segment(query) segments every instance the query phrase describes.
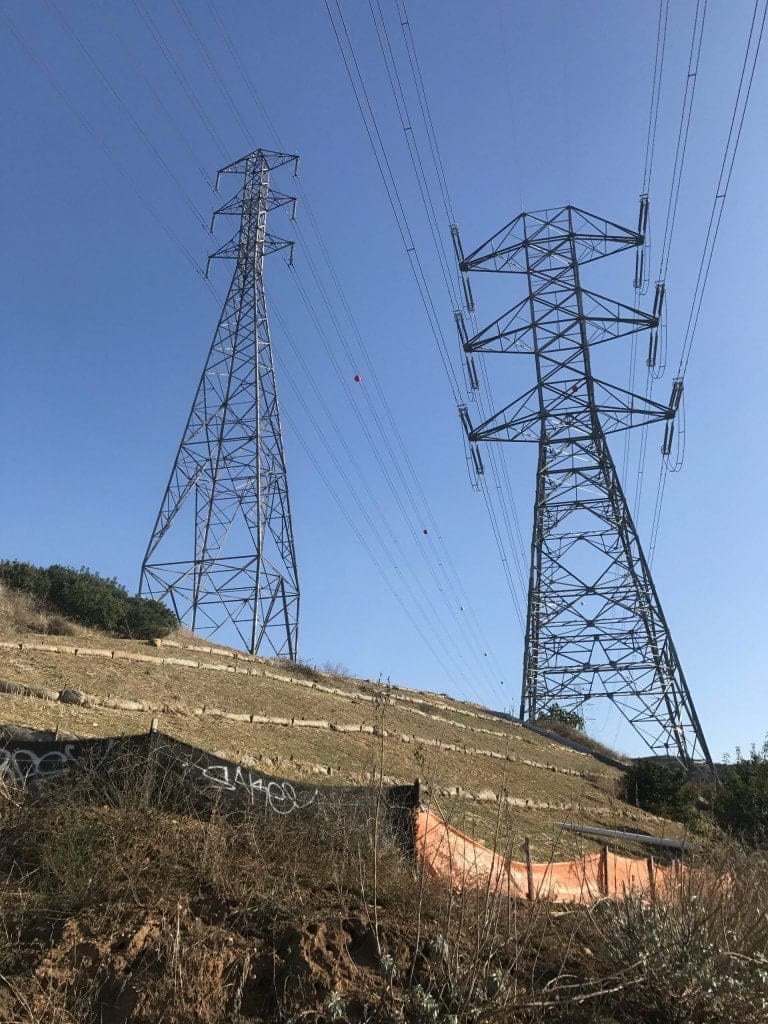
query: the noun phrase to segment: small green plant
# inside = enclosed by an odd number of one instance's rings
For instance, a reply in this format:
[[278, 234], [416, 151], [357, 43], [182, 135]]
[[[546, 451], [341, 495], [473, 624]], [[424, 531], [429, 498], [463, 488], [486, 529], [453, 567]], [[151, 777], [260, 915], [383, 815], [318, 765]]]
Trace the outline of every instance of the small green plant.
[[716, 791], [713, 803], [713, 813], [716, 821], [720, 827], [747, 842], [757, 845], [768, 845], [768, 737], [759, 750], [753, 746], [748, 757], [743, 757], [738, 750], [736, 762], [728, 767]]
[[390, 979], [396, 978], [398, 973], [397, 966], [393, 957], [389, 954], [382, 954], [379, 960], [379, 966], [385, 978]]
[[326, 1021], [336, 1021], [343, 1020], [347, 1014], [347, 1008], [346, 1003], [342, 996], [336, 991], [332, 991], [327, 997], [324, 1004], [324, 1013]]
[[440, 1007], [436, 999], [418, 983], [410, 993], [410, 1010], [409, 1019], [417, 1024], [437, 1024], [440, 1018]]

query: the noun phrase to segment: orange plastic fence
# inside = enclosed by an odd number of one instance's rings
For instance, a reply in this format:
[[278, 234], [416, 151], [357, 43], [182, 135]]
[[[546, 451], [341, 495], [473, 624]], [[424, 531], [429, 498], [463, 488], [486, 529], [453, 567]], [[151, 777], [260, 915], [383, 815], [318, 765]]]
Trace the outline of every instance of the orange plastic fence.
[[590, 903], [604, 897], [622, 898], [632, 894], [652, 899], [668, 897], [679, 888], [689, 869], [677, 862], [668, 867], [656, 865], [652, 857], [637, 859], [623, 856], [604, 850], [599, 853], [564, 862], [532, 863], [507, 860], [454, 828], [433, 811], [417, 809], [414, 813], [414, 832], [417, 857], [423, 862], [428, 873], [459, 889], [490, 888], [505, 895], [528, 899], [542, 899], [567, 902]]

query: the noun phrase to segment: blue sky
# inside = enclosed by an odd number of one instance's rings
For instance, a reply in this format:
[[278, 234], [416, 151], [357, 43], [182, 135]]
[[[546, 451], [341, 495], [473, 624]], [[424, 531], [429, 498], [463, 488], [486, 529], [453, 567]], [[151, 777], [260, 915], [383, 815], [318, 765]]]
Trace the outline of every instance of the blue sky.
[[[449, 692], [517, 709], [523, 636], [482, 499], [469, 485], [456, 409], [359, 116], [323, 2], [33, 0], [2, 5], [0, 58], [5, 154], [0, 170], [5, 207], [1, 274], [3, 377], [1, 469], [4, 486], [0, 556], [90, 567], [135, 589], [142, 557], [227, 285], [228, 264], [216, 266], [208, 289], [195, 268], [222, 239], [207, 234], [215, 170], [260, 145], [301, 154], [295, 274], [277, 256], [268, 261], [267, 276], [302, 593], [301, 655], [315, 663], [341, 663], [358, 674]], [[571, 203], [633, 226], [642, 178], [656, 31], [657, 3], [412, 0], [407, 3], [456, 219], [469, 249], [521, 211]], [[714, 756], [761, 739], [768, 726], [763, 665], [766, 550], [762, 542], [766, 419], [765, 288], [768, 155], [764, 131], [768, 83], [763, 59], [758, 67], [686, 382], [686, 461], [668, 483], [654, 565], [656, 582]], [[679, 209], [667, 277], [669, 368], [654, 394], [666, 400], [680, 350], [752, 13], [751, 0], [709, 5]], [[367, 2], [341, 4], [452, 357], [459, 364], [451, 304], [439, 270]], [[695, 3], [671, 4], [651, 199], [654, 268], [663, 231]], [[527, 558], [534, 481], [532, 455], [503, 445], [496, 454], [505, 461]], [[610, 259], [587, 284], [631, 304], [632, 256]], [[638, 520], [642, 539], [649, 534], [661, 436], [652, 432]], [[409, 104], [418, 109], [394, 0], [381, 2]], [[488, 323], [504, 309], [503, 283], [476, 288], [479, 321]], [[600, 368], [621, 384], [629, 374], [630, 345], [619, 341]], [[605, 740], [631, 747], [620, 728], [595, 705], [591, 725]], [[512, 397], [514, 368], [488, 362], [495, 398]], [[638, 441], [633, 439], [624, 479], [634, 496]], [[524, 600], [511, 546], [508, 554], [520, 603]], [[623, 468], [623, 441], [613, 441], [614, 456]]]

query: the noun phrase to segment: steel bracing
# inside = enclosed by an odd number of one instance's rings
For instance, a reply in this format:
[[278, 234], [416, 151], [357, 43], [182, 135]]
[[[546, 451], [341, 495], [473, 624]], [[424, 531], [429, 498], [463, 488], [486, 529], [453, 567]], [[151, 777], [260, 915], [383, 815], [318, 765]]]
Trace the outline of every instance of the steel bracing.
[[643, 244], [644, 236], [569, 205], [557, 210], [521, 214], [466, 257], [459, 251], [461, 273], [488, 272], [522, 275], [528, 292], [500, 318], [470, 337], [460, 324], [463, 348], [471, 361], [474, 353], [524, 354], [534, 359], [536, 384], [479, 425], [472, 426], [465, 406], [460, 410], [477, 468], [483, 467], [475, 442], [508, 441], [537, 443], [538, 453], [521, 708], [522, 720], [536, 720], [554, 704], [575, 711], [597, 696], [611, 700], [654, 753], [674, 756], [689, 766], [696, 760], [711, 758], [630, 511], [605, 436], [656, 420], [667, 423], [663, 449], [668, 452], [682, 384], [674, 382], [670, 404], [664, 406], [594, 376], [591, 350], [598, 344], [640, 331], [658, 332], [660, 301], [651, 315], [583, 288], [580, 274], [584, 264]]
[[258, 149], [219, 171], [216, 188], [222, 175], [235, 175], [240, 179], [237, 194], [213, 214], [238, 217], [236, 233], [208, 259], [232, 259], [236, 266], [141, 569], [140, 594], [167, 601], [186, 625], [208, 638], [229, 629], [249, 652], [295, 659], [298, 651], [299, 588], [275, 375], [263, 280], [264, 256], [294, 244], [267, 232], [267, 213], [287, 205], [292, 216], [296, 199], [270, 188], [270, 172], [289, 164], [296, 168], [297, 156]]

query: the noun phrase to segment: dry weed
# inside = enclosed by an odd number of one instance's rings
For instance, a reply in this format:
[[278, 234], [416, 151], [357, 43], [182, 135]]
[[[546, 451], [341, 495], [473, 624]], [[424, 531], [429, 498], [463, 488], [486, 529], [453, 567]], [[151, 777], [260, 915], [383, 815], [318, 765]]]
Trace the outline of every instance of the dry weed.
[[[130, 753], [107, 773], [99, 762], [42, 791], [19, 794], [3, 804], [0, 851], [0, 1019], [27, 1024], [157, 1024], [348, 1021], [414, 1024], [536, 1023], [603, 1024], [624, 1020], [639, 1024], [756, 1024], [765, 1020], [768, 1003], [768, 870], [765, 861], [732, 848], [708, 855], [709, 872], [699, 871], [670, 903], [654, 905], [631, 900], [585, 908], [522, 901], [483, 889], [454, 893], [415, 868], [376, 788], [341, 792], [295, 814], [280, 816], [257, 806], [239, 810], [189, 797], [165, 774]], [[518, 854], [523, 838], [499, 810], [495, 835], [500, 855]]]

